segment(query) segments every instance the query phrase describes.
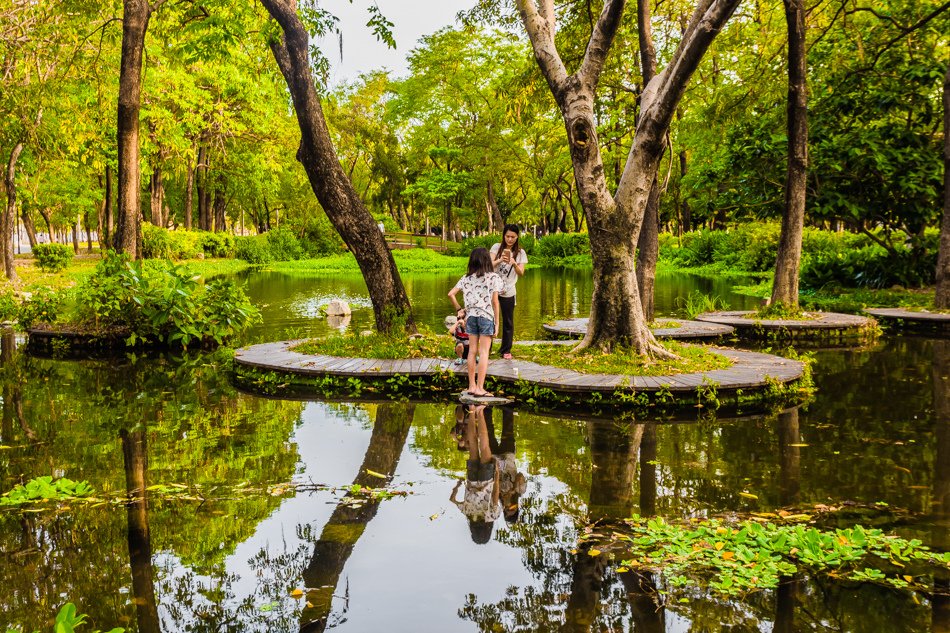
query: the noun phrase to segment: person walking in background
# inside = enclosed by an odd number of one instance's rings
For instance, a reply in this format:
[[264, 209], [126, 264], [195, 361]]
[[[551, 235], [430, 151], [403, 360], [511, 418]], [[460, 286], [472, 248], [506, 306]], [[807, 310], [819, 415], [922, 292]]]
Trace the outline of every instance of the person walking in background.
[[[468, 377], [468, 394], [477, 397], [492, 397], [484, 388], [492, 339], [498, 335], [500, 320], [499, 294], [503, 286], [502, 280], [493, 270], [491, 256], [485, 248], [477, 248], [472, 251], [469, 259], [467, 272], [449, 292], [448, 296], [456, 310], [458, 318], [465, 318], [465, 328], [469, 336], [470, 348], [467, 361]], [[457, 295], [461, 291], [465, 309], [458, 303]]]
[[502, 318], [502, 338], [499, 353], [503, 359], [512, 359], [511, 351], [513, 342], [513, 319], [516, 302], [516, 285], [518, 278], [524, 274], [526, 264], [528, 260], [525, 251], [521, 248], [519, 243], [520, 227], [514, 224], [506, 224], [503, 231], [502, 241], [492, 246], [490, 252], [494, 269], [499, 275], [505, 284], [499, 295], [499, 300]]

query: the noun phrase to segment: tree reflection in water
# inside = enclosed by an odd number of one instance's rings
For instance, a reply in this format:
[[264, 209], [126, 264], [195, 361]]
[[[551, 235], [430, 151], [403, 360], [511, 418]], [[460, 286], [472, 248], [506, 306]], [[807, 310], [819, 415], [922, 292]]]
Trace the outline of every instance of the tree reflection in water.
[[[335, 508], [314, 547], [313, 555], [303, 572], [307, 604], [301, 615], [300, 632], [312, 633], [326, 630], [330, 625], [331, 611], [342, 572], [357, 542], [366, 529], [367, 525], [376, 515], [381, 501], [346, 495]], [[395, 472], [412, 423], [415, 408], [413, 404], [389, 403], [379, 405], [368, 448], [353, 485], [364, 487], [381, 487], [390, 482]], [[344, 601], [343, 615], [347, 608]], [[377, 475], [385, 475], [383, 480]]]

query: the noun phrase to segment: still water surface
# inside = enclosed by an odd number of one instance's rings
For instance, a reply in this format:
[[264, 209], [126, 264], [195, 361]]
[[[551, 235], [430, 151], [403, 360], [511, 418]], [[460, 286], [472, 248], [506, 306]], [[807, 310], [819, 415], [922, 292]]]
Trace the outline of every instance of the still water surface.
[[[151, 493], [146, 504], [84, 504], [36, 513], [0, 512], [0, 628], [45, 629], [61, 603], [71, 600], [93, 619], [89, 629], [123, 626], [132, 631], [623, 631], [947, 631], [950, 624], [947, 602], [873, 587], [803, 577], [732, 602], [700, 591], [671, 588], [658, 605], [653, 599], [663, 580], [648, 574], [620, 573], [602, 557], [590, 557], [576, 539], [587, 522], [640, 514], [679, 518], [734, 511], [764, 511], [787, 505], [884, 502], [909, 514], [894, 530], [944, 549], [949, 545], [950, 477], [950, 341], [889, 336], [867, 349], [817, 351], [815, 370], [818, 394], [807, 406], [774, 415], [734, 419], [695, 415], [673, 422], [620, 423], [487, 408], [485, 429], [492, 452], [524, 479], [523, 495], [505, 498], [506, 515], [474, 526], [449, 497], [465, 489], [468, 438], [457, 425], [457, 407], [443, 403], [334, 403], [263, 398], [235, 391], [214, 356], [82, 362], [28, 358], [13, 352], [8, 338], [3, 357], [3, 414], [0, 426], [0, 491], [40, 474], [88, 480], [104, 500], [140, 483], [189, 486], [182, 500]], [[252, 297], [264, 309], [265, 323], [249, 334], [248, 342], [324, 333], [330, 328], [317, 309], [326, 299], [344, 296], [357, 308], [349, 327], [361, 329], [372, 323], [361, 279], [257, 274], [247, 278]], [[543, 318], [587, 315], [591, 282], [583, 272], [532, 271], [519, 286], [517, 337], [536, 338]], [[420, 321], [436, 327], [447, 312], [444, 296], [456, 276], [422, 275], [406, 279]], [[657, 307], [665, 315], [694, 288], [727, 298], [733, 307], [746, 307], [726, 286], [684, 276], [659, 279]], [[391, 488], [406, 495], [377, 500], [350, 497], [338, 487], [379, 485], [382, 480], [368, 471], [391, 478]], [[291, 480], [313, 490], [280, 493]]]

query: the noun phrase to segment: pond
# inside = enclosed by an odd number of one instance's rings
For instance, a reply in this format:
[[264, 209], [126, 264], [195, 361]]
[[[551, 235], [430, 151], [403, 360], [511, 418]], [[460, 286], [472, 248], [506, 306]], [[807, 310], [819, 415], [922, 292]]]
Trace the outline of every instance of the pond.
[[[90, 482], [96, 499], [30, 513], [0, 509], [0, 629], [47, 630], [59, 606], [70, 600], [91, 617], [90, 630], [121, 626], [131, 631], [631, 631], [946, 631], [950, 626], [950, 603], [945, 599], [803, 575], [788, 579], [779, 589], [728, 599], [705, 591], [669, 586], [659, 575], [624, 571], [577, 540], [589, 523], [631, 516], [700, 517], [723, 512], [762, 512], [789, 505], [875, 504], [889, 510], [887, 528], [944, 549], [950, 546], [950, 341], [888, 335], [866, 349], [816, 351], [816, 398], [804, 407], [768, 416], [725, 419], [699, 411], [673, 421], [616, 422], [506, 408], [485, 409], [477, 426], [452, 404], [436, 402], [321, 402], [264, 398], [235, 390], [215, 355], [76, 362], [25, 357], [4, 340], [0, 434], [0, 491], [42, 474]], [[252, 274], [248, 280], [253, 299], [264, 308], [266, 323], [247, 336], [254, 342], [324, 332], [331, 328], [313, 307], [340, 294], [359, 307], [366, 299], [360, 278]], [[585, 274], [533, 270], [519, 287], [518, 338], [537, 337], [542, 317], [586, 315], [590, 291]], [[464, 490], [479, 477], [466, 464], [478, 429], [508, 470], [502, 513], [491, 521], [469, 521], [464, 513]], [[406, 280], [421, 321], [436, 327], [447, 312], [444, 296], [455, 276], [429, 275]], [[733, 300], [727, 285], [677, 277], [659, 280], [658, 308], [669, 315], [678, 297], [698, 288]], [[143, 503], [121, 504], [124, 492], [144, 483], [150, 488]], [[350, 327], [369, 327], [372, 313], [357, 308]], [[359, 490], [388, 482], [391, 493], [375, 497]]]

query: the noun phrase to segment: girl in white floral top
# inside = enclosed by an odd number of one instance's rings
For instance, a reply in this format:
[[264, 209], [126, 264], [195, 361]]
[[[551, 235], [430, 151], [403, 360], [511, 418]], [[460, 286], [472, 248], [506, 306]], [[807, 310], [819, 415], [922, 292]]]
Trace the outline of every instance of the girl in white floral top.
[[[470, 352], [468, 356], [468, 393], [477, 397], [492, 396], [484, 388], [485, 376], [488, 369], [488, 358], [493, 338], [499, 335], [500, 315], [500, 308], [498, 296], [504, 285], [503, 280], [494, 272], [491, 256], [485, 248], [477, 248], [472, 251], [468, 264], [468, 271], [449, 292], [448, 296], [457, 312], [458, 318], [466, 318], [465, 328], [469, 335], [470, 345]], [[460, 305], [456, 296], [461, 291], [464, 302], [464, 309]]]

